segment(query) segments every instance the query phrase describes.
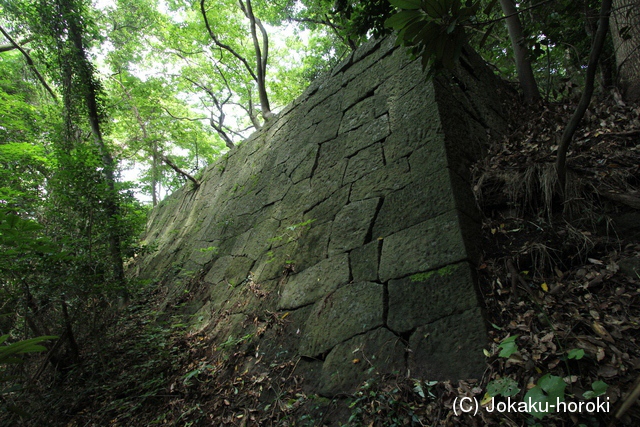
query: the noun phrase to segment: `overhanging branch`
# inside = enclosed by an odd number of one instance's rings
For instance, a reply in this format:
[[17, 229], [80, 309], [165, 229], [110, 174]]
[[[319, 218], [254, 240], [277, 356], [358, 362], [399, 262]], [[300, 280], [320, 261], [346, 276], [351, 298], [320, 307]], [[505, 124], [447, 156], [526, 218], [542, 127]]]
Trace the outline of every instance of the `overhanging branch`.
[[47, 83], [44, 78], [39, 72], [36, 67], [32, 59], [28, 53], [16, 42], [12, 38], [5, 29], [0, 26], [0, 31], [7, 39], [14, 48], [19, 50], [25, 58], [29, 66], [35, 74], [38, 79], [49, 93], [54, 100], [58, 101], [57, 97], [53, 91]]
[[205, 0], [200, 0], [200, 8], [205, 24], [208, 33], [216, 46], [227, 51], [237, 58], [242, 63], [249, 73], [254, 81], [258, 82], [258, 78], [248, 62], [244, 57], [237, 52], [230, 46], [219, 41], [219, 40], [213, 31], [210, 25], [207, 15], [205, 5]]
[[198, 180], [188, 173], [179, 168], [176, 164], [171, 161], [166, 155], [162, 155], [162, 160], [177, 173], [190, 180], [194, 185], [197, 189], [200, 185], [200, 183]]

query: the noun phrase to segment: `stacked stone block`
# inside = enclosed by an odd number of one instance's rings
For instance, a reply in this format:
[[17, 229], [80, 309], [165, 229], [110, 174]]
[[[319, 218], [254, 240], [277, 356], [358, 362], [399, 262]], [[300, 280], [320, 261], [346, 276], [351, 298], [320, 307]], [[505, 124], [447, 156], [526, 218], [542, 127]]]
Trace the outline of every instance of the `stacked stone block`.
[[418, 61], [413, 61], [389, 39], [370, 42], [338, 65], [330, 75], [317, 81], [265, 126], [207, 170], [198, 189], [186, 186], [163, 201], [151, 214], [146, 241], [158, 250], [136, 262], [138, 276], [156, 279], [167, 291], [167, 307], [188, 291], [198, 293], [189, 306], [198, 328], [226, 338], [225, 334], [242, 334], [250, 319], [274, 312], [289, 316], [288, 339], [281, 338], [280, 353], [302, 357], [299, 370], [315, 374], [315, 388], [327, 395], [350, 390], [372, 373], [398, 373], [430, 379], [479, 377], [483, 372], [486, 332], [476, 288], [474, 272], [478, 254], [479, 219], [469, 185], [469, 165], [477, 159], [487, 138], [498, 137], [505, 127], [496, 94], [500, 86], [474, 53], [463, 55], [463, 65], [453, 72], [428, 80]]

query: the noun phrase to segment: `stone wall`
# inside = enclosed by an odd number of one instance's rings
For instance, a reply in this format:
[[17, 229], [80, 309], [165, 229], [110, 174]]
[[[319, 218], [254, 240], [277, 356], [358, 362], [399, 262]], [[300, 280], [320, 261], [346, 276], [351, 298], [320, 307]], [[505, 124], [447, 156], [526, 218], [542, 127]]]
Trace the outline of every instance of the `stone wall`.
[[151, 214], [145, 240], [155, 251], [138, 259], [131, 270], [141, 278], [157, 280], [159, 289], [166, 293], [165, 306], [190, 317], [194, 329], [207, 332], [218, 345], [224, 342], [256, 351], [254, 363], [299, 358], [298, 370], [316, 390], [327, 395], [349, 390], [374, 373], [396, 372], [431, 379], [479, 377], [483, 373], [486, 332], [476, 288], [474, 266], [478, 256], [479, 219], [468, 182], [470, 163], [481, 154], [484, 142], [506, 130], [498, 95], [501, 86], [475, 54], [467, 53], [456, 71], [428, 81], [418, 62], [410, 62], [405, 52], [388, 39], [369, 43], [341, 63], [330, 75], [317, 81], [262, 129], [207, 169], [198, 190], [188, 185], [163, 201]]

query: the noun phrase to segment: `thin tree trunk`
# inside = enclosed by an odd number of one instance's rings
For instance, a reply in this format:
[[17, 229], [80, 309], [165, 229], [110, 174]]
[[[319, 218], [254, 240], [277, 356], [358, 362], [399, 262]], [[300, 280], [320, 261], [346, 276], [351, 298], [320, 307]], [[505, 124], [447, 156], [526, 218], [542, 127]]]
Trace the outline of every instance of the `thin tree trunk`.
[[[272, 116], [268, 96], [266, 89], [266, 71], [268, 59], [268, 37], [265, 29], [260, 20], [254, 16], [251, 0], [246, 0], [246, 4], [241, 0], [238, 1], [240, 7], [245, 15], [250, 21], [250, 26], [256, 59], [256, 70], [250, 65], [246, 58], [241, 55], [232, 47], [220, 41], [213, 30], [209, 22], [205, 5], [206, 0], [200, 0], [200, 11], [202, 16], [208, 33], [213, 42], [219, 48], [227, 51], [237, 58], [243, 65], [251, 77], [257, 84], [259, 97], [263, 116], [266, 120]], [[257, 31], [260, 31], [263, 45], [261, 49]]]
[[157, 186], [158, 184], [158, 150], [157, 141], [154, 140], [152, 150], [153, 148], [152, 157], [152, 182], [151, 180], [152, 200], [153, 206], [156, 206], [158, 202]]
[[[263, 116], [265, 120], [272, 116], [268, 97], [266, 89], [266, 69], [268, 61], [268, 35], [260, 20], [254, 16], [251, 0], [246, 0], [246, 6], [239, 0], [240, 6], [250, 22], [253, 43], [256, 57], [257, 79], [258, 92]], [[262, 52], [257, 33], [257, 28], [259, 29], [262, 37], [262, 47], [264, 51]]]
[[585, 87], [578, 105], [562, 135], [559, 145], [556, 164], [559, 184], [563, 199], [566, 195], [566, 157], [569, 145], [590, 103], [594, 88], [595, 77], [600, 55], [603, 48], [609, 25], [609, 18], [611, 11], [612, 0], [603, 0], [601, 6], [600, 16], [596, 33], [593, 41], [587, 68], [585, 83]]
[[[156, 191], [158, 180], [158, 166], [159, 160], [157, 139], [152, 141], [151, 153], [152, 157], [151, 183], [152, 201], [153, 206], [156, 206], [158, 202], [157, 197], [157, 191]], [[149, 135], [146, 126], [138, 109], [134, 102], [133, 98], [130, 93], [121, 81], [114, 78], [112, 79], [119, 84], [130, 103], [133, 112], [135, 116], [143, 135], [143, 140], [145, 144], [149, 142]]]
[[613, 8], [610, 19], [611, 30], [614, 47], [619, 80], [620, 85], [625, 99], [632, 101], [636, 101], [640, 100], [640, 0], [613, 0]]
[[80, 354], [78, 345], [74, 335], [70, 317], [69, 318], [68, 312], [67, 305], [63, 295], [62, 294], [61, 307], [65, 324], [65, 332], [66, 336], [69, 341], [69, 345], [71, 349], [73, 358], [72, 362], [76, 362], [80, 359]]
[[103, 172], [107, 186], [107, 192], [104, 197], [105, 209], [110, 219], [108, 226], [109, 242], [113, 276], [116, 283], [124, 284], [125, 280], [121, 248], [121, 242], [118, 227], [118, 219], [119, 210], [117, 196], [115, 173], [116, 166], [114, 159], [104, 143], [101, 130], [96, 83], [92, 68], [87, 57], [81, 31], [76, 21], [77, 17], [75, 11], [67, 9], [68, 5], [62, 1], [61, 7], [66, 13], [69, 36], [75, 48], [75, 62], [77, 66], [89, 122], [95, 145], [98, 149], [102, 158]]
[[506, 23], [513, 50], [518, 78], [524, 95], [525, 101], [529, 104], [539, 101], [541, 96], [534, 77], [528, 52], [524, 43], [525, 39], [523, 30], [516, 7], [512, 0], [500, 0], [501, 7], [506, 19]]

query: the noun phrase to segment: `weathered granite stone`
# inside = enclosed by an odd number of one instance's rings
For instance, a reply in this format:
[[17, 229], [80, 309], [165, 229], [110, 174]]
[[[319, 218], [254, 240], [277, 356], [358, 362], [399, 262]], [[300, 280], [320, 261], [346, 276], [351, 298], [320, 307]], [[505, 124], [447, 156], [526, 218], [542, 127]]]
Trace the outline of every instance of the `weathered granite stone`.
[[412, 180], [409, 163], [406, 158], [401, 158], [394, 162], [365, 175], [360, 179], [353, 183], [350, 200], [355, 201], [368, 198], [379, 197], [383, 197], [386, 195], [402, 188], [409, 184]]
[[400, 338], [384, 328], [380, 328], [355, 337], [335, 346], [327, 356], [322, 367], [321, 379], [322, 383], [318, 392], [323, 395], [332, 396], [338, 393], [352, 392], [356, 385], [360, 384], [373, 375], [392, 374], [403, 374], [406, 368], [403, 361], [406, 345]]
[[271, 206], [270, 210], [270, 214], [274, 219], [283, 220], [290, 217], [295, 213], [301, 212], [305, 212], [313, 206], [317, 204], [318, 196], [311, 185], [311, 179], [305, 179], [291, 186], [284, 197], [282, 202]]
[[224, 256], [215, 261], [204, 279], [208, 283], [214, 284], [223, 283], [233, 287], [244, 281], [248, 277], [250, 270], [254, 263], [254, 260], [246, 257]]
[[472, 378], [479, 379], [486, 368], [483, 351], [487, 343], [486, 338], [486, 328], [481, 309], [476, 307], [463, 312], [440, 319], [430, 324], [418, 328], [412, 335], [409, 343], [412, 350], [409, 354], [408, 367], [412, 376], [434, 380], [443, 380], [461, 378]]
[[463, 310], [468, 310], [477, 306], [477, 297], [475, 287], [475, 278], [472, 273], [471, 266], [466, 262], [452, 264], [436, 270], [416, 274], [402, 279], [389, 281], [388, 288], [388, 315], [387, 324], [390, 329], [398, 333], [403, 333], [413, 330], [418, 327], [435, 321]]
[[255, 282], [261, 282], [275, 279], [281, 276], [285, 266], [289, 265], [295, 261], [293, 261], [297, 251], [298, 244], [294, 241], [270, 250], [262, 255], [256, 260], [253, 268], [254, 278]]
[[328, 294], [317, 302], [305, 325], [300, 345], [300, 354], [309, 357], [316, 357], [330, 350], [336, 345], [355, 336], [382, 326], [384, 321], [383, 316], [383, 285], [370, 282], [360, 282], [346, 285]]
[[271, 240], [276, 234], [280, 224], [280, 221], [270, 218], [259, 223], [246, 233], [247, 234], [245, 242], [241, 249], [234, 251], [233, 255], [239, 255], [243, 254], [252, 259], [257, 259], [271, 247]]
[[379, 240], [375, 240], [364, 245], [354, 249], [350, 253], [350, 262], [352, 275], [354, 281], [378, 281], [378, 269], [380, 258], [380, 250], [383, 243]]
[[383, 115], [376, 117], [371, 121], [343, 134], [344, 147], [344, 156], [349, 157], [377, 142], [381, 141], [390, 135], [390, 122], [388, 113]]
[[344, 133], [369, 123], [375, 119], [374, 112], [375, 111], [374, 104], [375, 99], [372, 97], [368, 97], [346, 110], [342, 118], [338, 133]]
[[339, 211], [348, 201], [349, 194], [350, 190], [350, 186], [345, 186], [338, 189], [333, 193], [323, 197], [320, 202], [307, 211], [304, 215], [304, 220], [313, 220], [320, 223], [333, 220]]
[[348, 159], [348, 163], [343, 182], [346, 183], [357, 181], [366, 175], [384, 167], [384, 154], [382, 148], [382, 144], [379, 143], [364, 149], [358, 152]]
[[389, 106], [389, 119], [391, 132], [385, 143], [385, 154], [387, 161], [392, 162], [409, 154], [414, 150], [432, 139], [442, 136], [441, 120], [438, 111], [438, 107], [434, 99], [433, 83], [429, 81], [400, 97], [397, 102]]
[[403, 230], [384, 238], [379, 271], [380, 280], [385, 281], [395, 278], [401, 278], [411, 274], [433, 270], [459, 261], [466, 260], [468, 256], [459, 225], [457, 211], [450, 211], [444, 214]]
[[343, 207], [334, 218], [328, 250], [329, 255], [347, 251], [363, 245], [373, 222], [380, 199], [369, 199], [352, 203]]
[[347, 159], [341, 159], [337, 164], [327, 169], [319, 167], [316, 171], [311, 179], [311, 185], [314, 197], [317, 202], [320, 202], [327, 199], [332, 194], [342, 186], [342, 178], [347, 165]]
[[[373, 229], [373, 234], [377, 237], [385, 237], [397, 231], [402, 230], [456, 208], [453, 192], [442, 190], [451, 183], [446, 169], [443, 173], [431, 174], [428, 179], [418, 181], [399, 190], [386, 195], [385, 199]], [[398, 222], [397, 213], [400, 209], [404, 214], [404, 221]]]
[[317, 221], [312, 221], [306, 230], [303, 230], [297, 240], [297, 251], [294, 257], [294, 266], [296, 271], [302, 271], [313, 266], [328, 257], [328, 245], [331, 232], [331, 222], [318, 223]]
[[284, 286], [280, 300], [277, 308], [281, 310], [298, 308], [315, 302], [324, 296], [333, 292], [341, 285], [348, 283], [350, 278], [348, 259], [347, 253], [323, 260], [314, 266], [302, 271], [295, 275], [291, 276]]

